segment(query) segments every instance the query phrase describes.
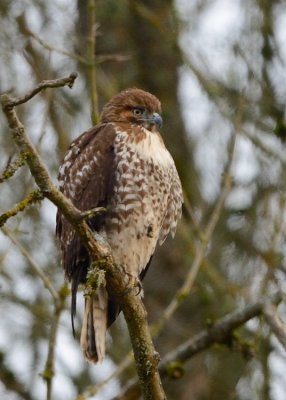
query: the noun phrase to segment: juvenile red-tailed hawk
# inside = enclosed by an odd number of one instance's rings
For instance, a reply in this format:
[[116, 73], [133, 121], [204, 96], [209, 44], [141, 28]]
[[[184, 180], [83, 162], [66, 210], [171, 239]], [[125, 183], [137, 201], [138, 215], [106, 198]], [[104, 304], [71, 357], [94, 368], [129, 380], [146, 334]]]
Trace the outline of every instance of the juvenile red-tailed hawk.
[[[110, 244], [114, 263], [124, 269], [128, 275], [142, 280], [149, 265], [157, 243], [162, 244], [169, 233], [174, 236], [178, 219], [181, 215], [181, 208], [183, 199], [181, 185], [173, 159], [165, 146], [158, 130], [162, 123], [160, 102], [154, 95], [136, 88], [132, 88], [123, 91], [116, 95], [104, 106], [99, 124], [81, 135], [71, 144], [64, 158], [58, 177], [60, 189], [78, 209], [85, 211], [101, 206], [106, 208], [106, 212], [89, 220], [90, 227], [101, 235]], [[83, 324], [80, 341], [83, 352], [88, 361], [102, 361], [105, 354], [105, 337], [107, 328], [114, 322], [120, 310], [113, 297], [104, 287], [100, 287], [94, 296], [86, 297]], [[62, 262], [67, 278], [72, 282], [72, 318], [76, 311], [76, 295], [79, 284], [85, 282], [90, 263], [90, 258], [87, 250], [64, 217], [58, 212], [57, 219], [57, 234], [60, 243]]]

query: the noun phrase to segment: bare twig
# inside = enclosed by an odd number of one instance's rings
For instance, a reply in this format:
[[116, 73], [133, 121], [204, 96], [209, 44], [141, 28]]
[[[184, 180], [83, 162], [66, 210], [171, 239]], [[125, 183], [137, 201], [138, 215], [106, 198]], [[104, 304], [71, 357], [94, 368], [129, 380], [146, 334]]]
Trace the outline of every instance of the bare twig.
[[86, 66], [93, 67], [97, 64], [103, 63], [109, 61], [124, 62], [130, 60], [131, 56], [127, 54], [116, 54], [118, 53], [97, 55], [93, 63], [88, 59], [81, 56], [77, 54], [69, 52], [63, 49], [58, 48], [52, 45], [44, 40], [32, 31], [26, 28], [28, 34], [47, 50], [51, 52], [55, 52], [75, 60], [82, 64]]
[[11, 209], [0, 215], [0, 227], [2, 227], [7, 221], [10, 218], [17, 215], [18, 213], [23, 211], [29, 206], [32, 204], [39, 202], [44, 198], [43, 194], [38, 190], [34, 190], [36, 191], [31, 192], [27, 197], [17, 204]]
[[263, 315], [271, 330], [273, 332], [284, 348], [286, 351], [286, 325], [282, 322], [277, 313], [277, 309], [276, 308], [272, 303], [268, 302], [266, 302], [263, 308]]
[[[0, 366], [1, 364], [0, 373], [0, 379], [2, 388], [1, 390], [3, 394], [2, 397], [10, 397], [8, 393], [4, 393], [8, 391], [13, 392], [13, 397], [17, 396], [17, 398], [24, 400], [34, 400], [34, 398], [30, 392], [32, 388], [25, 385], [20, 380], [22, 377], [17, 374], [10, 368], [8, 362], [6, 365], [5, 354], [0, 351]], [[4, 390], [4, 386], [6, 389], [8, 390]]]
[[[207, 94], [211, 102], [216, 108], [219, 114], [224, 118], [229, 119], [227, 113], [220, 100], [221, 96], [216, 95], [221, 91], [219, 84], [211, 79], [207, 79], [204, 75], [201, 70], [194, 65], [188, 57], [184, 56], [184, 62], [189, 68], [199, 81], [203, 88]], [[262, 135], [257, 135], [256, 133], [252, 133], [244, 127], [242, 125], [241, 129], [241, 133], [245, 135], [255, 146], [268, 156], [278, 158], [284, 165], [286, 160], [285, 154], [282, 147], [277, 149], [273, 149], [266, 143], [264, 143], [263, 138], [259, 137]], [[254, 122], [259, 126], [260, 130], [264, 131], [268, 134], [274, 130], [265, 123], [258, 117]], [[252, 74], [260, 85], [265, 87], [266, 89], [267, 85], [264, 81], [257, 78], [257, 74], [252, 71]], [[268, 81], [268, 86], [271, 87], [271, 83], [270, 85]], [[243, 100], [246, 102], [246, 98]]]
[[73, 72], [68, 77], [51, 80], [45, 80], [43, 81], [33, 89], [24, 96], [17, 98], [12, 98], [4, 93], [1, 97], [2, 108], [6, 109], [17, 106], [26, 102], [46, 88], [56, 88], [66, 86], [72, 88], [75, 80], [77, 77], [77, 73]]
[[242, 129], [242, 133], [254, 144], [257, 149], [261, 150], [267, 157], [271, 157], [277, 159], [285, 165], [286, 163], [286, 158], [284, 150], [283, 152], [283, 147], [280, 146], [279, 148], [275, 149], [271, 148], [270, 146], [263, 142], [263, 135], [259, 134], [253, 133], [246, 129]]
[[203, 238], [203, 237], [201, 229], [198, 222], [191, 204], [185, 191], [183, 191], [184, 201], [183, 206], [183, 210], [189, 220], [190, 220], [191, 226], [195, 233], [202, 242]]
[[2, 183], [13, 176], [19, 168], [25, 164], [25, 160], [26, 156], [24, 155], [20, 155], [12, 162], [10, 162], [0, 177], [0, 183]]
[[41, 374], [42, 378], [46, 381], [47, 385], [47, 400], [52, 400], [52, 390], [53, 378], [55, 373], [54, 368], [55, 357], [56, 341], [59, 325], [60, 317], [65, 307], [65, 300], [67, 296], [68, 291], [65, 287], [61, 288], [57, 294], [57, 298], [55, 301], [54, 309], [54, 313], [50, 329], [49, 343], [48, 350], [48, 354], [46, 362], [45, 369]]
[[10, 239], [27, 259], [35, 272], [42, 281], [44, 285], [49, 291], [51, 295], [55, 301], [58, 299], [58, 294], [47, 275], [45, 274], [36, 262], [31, 256], [29, 252], [22, 245], [11, 231], [11, 230], [6, 227], [2, 227], [2, 230], [4, 234], [10, 238]]
[[123, 360], [117, 367], [115, 371], [103, 381], [93, 386], [88, 387], [85, 391], [77, 396], [76, 400], [84, 400], [99, 393], [101, 389], [113, 380], [120, 376], [120, 375], [124, 370], [130, 366], [130, 365], [134, 360], [134, 358], [132, 352], [129, 352], [128, 354]]
[[98, 99], [97, 93], [96, 76], [95, 54], [96, 50], [96, 0], [88, 0], [89, 23], [88, 48], [88, 60], [90, 61], [89, 72], [89, 81], [91, 101], [91, 116], [93, 125], [97, 124], [99, 120]]
[[[108, 245], [102, 242], [96, 241], [93, 233], [86, 222], [82, 217], [82, 213], [74, 207], [70, 201], [54, 186], [48, 172], [31, 142], [27, 136], [24, 127], [20, 121], [14, 109], [15, 105], [23, 103], [27, 101], [37, 93], [47, 87], [59, 87], [59, 81], [49, 81], [48, 86], [43, 82], [28, 94], [21, 99], [11, 99], [7, 94], [0, 97], [2, 108], [7, 120], [13, 136], [14, 141], [21, 154], [28, 153], [27, 164], [36, 182], [44, 196], [54, 203], [73, 227], [75, 231], [86, 246], [90, 253], [92, 262], [100, 261], [100, 268], [105, 270], [108, 288], [116, 298], [124, 314], [127, 324], [132, 344], [138, 374], [145, 400], [155, 398], [159, 400], [165, 397], [157, 367], [158, 361], [157, 353], [155, 351], [151, 336], [146, 319], [146, 312], [140, 297], [136, 295], [137, 291], [130, 291], [122, 297], [122, 293], [126, 293], [126, 277], [123, 270], [121, 274], [118, 265], [115, 269]], [[61, 86], [72, 77], [61, 80]]]
[[81, 63], [82, 64], [88, 64], [88, 60], [87, 60], [83, 57], [77, 54], [71, 53], [67, 51], [53, 46], [45, 41], [32, 31], [28, 29], [28, 34], [34, 39], [42, 46], [49, 51], [53, 51], [59, 54], [61, 54], [77, 61]]

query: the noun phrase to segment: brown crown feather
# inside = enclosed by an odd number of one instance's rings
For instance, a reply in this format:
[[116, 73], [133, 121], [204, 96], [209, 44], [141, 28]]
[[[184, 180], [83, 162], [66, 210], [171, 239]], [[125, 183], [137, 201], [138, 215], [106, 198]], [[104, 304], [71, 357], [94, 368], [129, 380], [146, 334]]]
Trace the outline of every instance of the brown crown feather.
[[101, 115], [101, 122], [105, 123], [118, 121], [121, 111], [133, 108], [139, 106], [144, 107], [151, 113], [161, 113], [161, 103], [155, 96], [150, 93], [140, 89], [136, 88], [128, 88], [114, 96], [103, 108]]

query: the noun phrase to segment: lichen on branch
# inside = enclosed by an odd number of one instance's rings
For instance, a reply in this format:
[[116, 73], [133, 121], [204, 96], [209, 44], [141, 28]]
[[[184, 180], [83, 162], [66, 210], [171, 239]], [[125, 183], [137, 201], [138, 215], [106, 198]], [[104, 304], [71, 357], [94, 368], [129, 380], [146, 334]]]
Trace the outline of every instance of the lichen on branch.
[[34, 190], [36, 191], [31, 192], [27, 197], [20, 202], [15, 205], [14, 207], [0, 215], [0, 227], [2, 227], [7, 221], [10, 218], [17, 215], [18, 213], [23, 211], [31, 205], [39, 202], [44, 199], [43, 193], [39, 190]]

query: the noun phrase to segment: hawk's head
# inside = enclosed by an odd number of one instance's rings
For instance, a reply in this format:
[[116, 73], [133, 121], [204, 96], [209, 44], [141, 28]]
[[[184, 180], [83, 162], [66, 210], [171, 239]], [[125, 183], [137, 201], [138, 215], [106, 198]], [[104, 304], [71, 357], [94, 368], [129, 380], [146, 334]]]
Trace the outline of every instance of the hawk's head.
[[161, 110], [161, 105], [159, 100], [152, 94], [136, 88], [129, 88], [114, 96], [103, 108], [101, 116], [101, 121], [104, 123], [113, 122], [130, 123], [142, 126], [151, 131], [161, 127], [162, 123], [162, 119], [160, 114]]

